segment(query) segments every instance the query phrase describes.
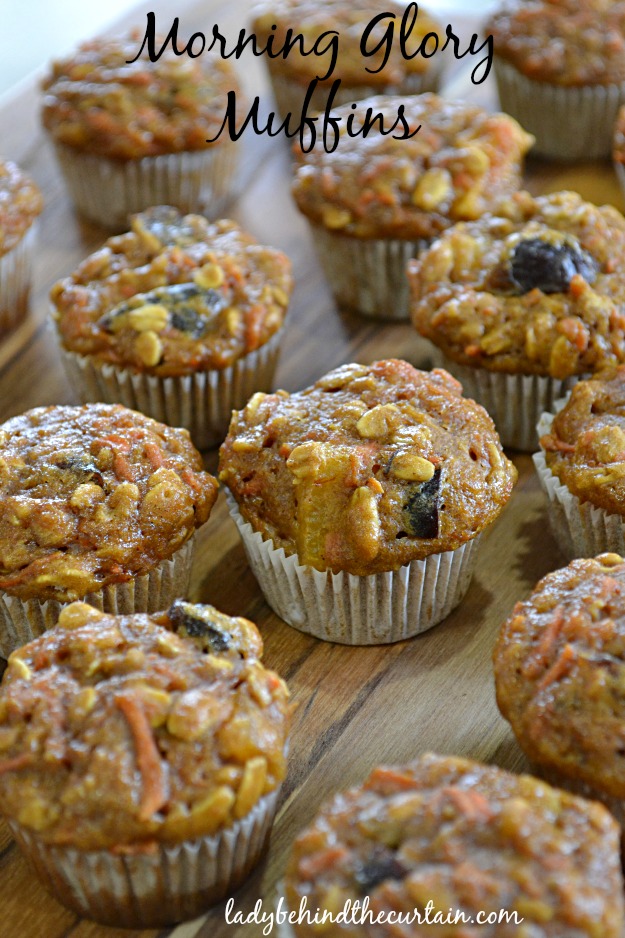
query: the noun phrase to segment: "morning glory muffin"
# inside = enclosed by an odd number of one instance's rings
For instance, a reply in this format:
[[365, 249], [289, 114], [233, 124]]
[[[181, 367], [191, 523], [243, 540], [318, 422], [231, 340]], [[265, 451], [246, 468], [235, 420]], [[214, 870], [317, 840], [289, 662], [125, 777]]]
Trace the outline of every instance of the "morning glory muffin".
[[614, 207], [589, 204], [573, 191], [535, 197], [522, 191], [503, 204], [496, 214], [451, 228], [421, 257], [411, 263], [409, 273], [412, 291], [412, 317], [417, 330], [441, 351], [444, 363], [462, 382], [466, 391], [482, 403], [493, 417], [505, 445], [529, 451], [537, 449], [536, 425], [539, 417], [581, 377], [625, 360], [625, 281], [621, 270], [625, 259], [625, 219]]
[[[442, 69], [442, 54], [433, 52], [445, 37], [441, 25], [420, 6], [403, 57], [396, 40], [392, 43], [386, 64], [381, 68], [387, 47], [386, 34], [390, 23], [394, 23], [395, 33], [399, 31], [405, 7], [396, 0], [389, 0], [383, 10], [388, 15], [370, 31], [366, 45], [367, 57], [361, 54], [361, 42], [366, 26], [383, 11], [379, 5], [369, 0], [354, 7], [344, 0], [264, 0], [251, 10], [252, 27], [264, 48], [270, 38], [274, 48], [282, 48], [295, 27], [301, 28], [307, 53], [317, 41], [316, 54], [301, 55], [299, 44], [295, 43], [286, 56], [263, 56], [268, 69], [279, 113], [284, 117], [289, 112], [299, 120], [310, 83], [320, 76], [332, 73], [316, 85], [308, 105], [308, 114], [324, 110], [334, 81], [341, 80], [332, 99], [333, 106], [348, 104], [375, 94], [412, 94], [437, 90]], [[331, 35], [338, 31], [338, 53], [333, 69]], [[427, 35], [425, 46], [426, 56], [418, 52]]]
[[175, 426], [185, 426], [201, 449], [223, 440], [233, 408], [242, 407], [254, 390], [270, 390], [292, 286], [290, 261], [282, 252], [259, 244], [231, 220], [209, 223], [203, 216], [181, 214], [170, 206], [159, 206], [133, 217], [129, 233], [110, 238], [71, 274], [54, 285], [51, 292], [52, 310], [68, 375], [83, 400], [119, 402]]
[[544, 491], [549, 501], [549, 516], [554, 535], [567, 559], [592, 556], [607, 551], [625, 554], [625, 365], [609, 368], [575, 385], [568, 399], [556, 403], [556, 413], [544, 413], [539, 423], [540, 450], [533, 458]]
[[[338, 919], [332, 927], [332, 937], [389, 938], [400, 933], [414, 935], [438, 934], [458, 938], [620, 938], [624, 924], [618, 826], [603, 806], [563, 792], [527, 775], [517, 776], [503, 770], [456, 757], [425, 754], [407, 766], [376, 768], [362, 786], [338, 794], [321, 808], [314, 820], [296, 839], [288, 863], [285, 881], [288, 907], [296, 912], [304, 898], [310, 908], [330, 909], [336, 918], [347, 902], [367, 902], [373, 921], [380, 915], [379, 924], [349, 925]], [[319, 931], [305, 921], [294, 925], [290, 936], [313, 938]], [[391, 913], [413, 924], [399, 926]], [[480, 925], [469, 925], [480, 915], [484, 916]], [[430, 904], [429, 927], [425, 915]], [[424, 917], [415, 919], [415, 909]]]
[[153, 928], [195, 917], [224, 896], [232, 894], [257, 863], [266, 845], [286, 764], [285, 752], [290, 714], [287, 689], [281, 678], [261, 665], [262, 643], [253, 623], [224, 616], [212, 607], [177, 601], [161, 615], [109, 616], [80, 601], [62, 609], [58, 626], [11, 655], [0, 689], [0, 809], [17, 841], [50, 892], [74, 912], [116, 927]]
[[621, 695], [625, 670], [625, 561], [618, 554], [606, 553], [595, 558], [579, 559], [541, 579], [527, 601], [518, 603], [501, 630], [494, 652], [495, 679], [499, 709], [510, 723], [519, 744], [536, 769], [548, 781], [605, 803], [622, 825], [625, 819], [625, 709]]
[[[337, 148], [329, 153], [319, 144], [307, 153], [297, 150], [293, 192], [298, 208], [309, 221], [322, 265], [338, 303], [365, 314], [388, 319], [409, 319], [406, 263], [455, 222], [480, 218], [519, 188], [522, 160], [534, 140], [513, 119], [503, 114], [492, 114], [466, 102], [444, 100], [433, 93], [409, 97], [379, 95], [359, 102], [355, 111], [348, 105], [334, 109], [341, 133]], [[353, 135], [365, 126], [368, 112], [382, 115], [386, 136], [378, 132], [378, 123], [367, 134]], [[397, 121], [400, 106], [404, 111], [406, 132], [399, 123], [393, 135], [389, 131]], [[346, 133], [346, 120], [352, 121], [352, 137]]]
[[619, 107], [625, 102], [625, 4], [620, 0], [508, 0], [485, 22], [484, 32], [493, 36], [495, 70], [501, 107], [522, 123], [536, 138], [535, 151], [544, 156], [560, 160], [579, 160], [607, 157], [611, 151], [613, 128]]
[[[236, 165], [237, 147], [225, 132], [214, 143], [209, 142], [220, 132], [229, 90], [241, 95], [233, 66], [216, 54], [207, 53], [194, 58], [174, 53], [170, 44], [154, 62], [149, 59], [147, 45], [138, 31], [124, 37], [96, 38], [84, 43], [65, 58], [53, 62], [43, 82], [42, 121], [51, 139], [69, 194], [80, 213], [104, 227], [120, 231], [127, 226], [129, 215], [155, 205], [170, 203], [185, 212], [203, 212], [217, 218], [228, 198]], [[160, 50], [166, 37], [156, 37], [156, 48]]]
[[203, 469], [202, 460], [185, 430], [171, 428], [119, 405], [92, 404], [79, 407], [57, 406], [35, 408], [0, 425], [0, 654], [4, 657], [55, 623], [63, 604], [80, 598], [111, 612], [149, 612], [162, 609], [187, 591], [193, 556], [193, 534], [207, 520], [217, 495], [217, 481]]
[[31, 280], [31, 273], [37, 226], [37, 219], [43, 208], [42, 196], [34, 181], [14, 163], [0, 159], [0, 330], [8, 330], [21, 321], [27, 312]]
[[231, 510], [241, 533], [252, 568], [270, 605], [286, 622], [320, 637], [349, 644], [373, 644], [404, 639], [435, 624], [457, 605], [468, 587], [479, 534], [496, 519], [510, 496], [517, 472], [503, 454], [493, 423], [481, 406], [463, 397], [460, 385], [445, 371], [421, 372], [404, 361], [388, 360], [367, 365], [351, 364], [334, 370], [303, 391], [295, 393], [256, 394], [242, 411], [233, 414], [230, 430], [220, 452], [220, 479], [227, 488]]

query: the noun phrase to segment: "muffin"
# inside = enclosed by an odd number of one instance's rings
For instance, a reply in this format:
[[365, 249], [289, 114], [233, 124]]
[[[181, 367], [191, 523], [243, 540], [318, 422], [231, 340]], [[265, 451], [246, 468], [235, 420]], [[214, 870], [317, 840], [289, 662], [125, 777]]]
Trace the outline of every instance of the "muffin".
[[[444, 38], [442, 26], [420, 6], [410, 36], [406, 43], [406, 58], [402, 55], [397, 42], [392, 42], [386, 63], [382, 66], [388, 45], [386, 38], [392, 13], [398, 33], [405, 8], [398, 0], [392, 0], [383, 7], [387, 16], [370, 31], [365, 46], [368, 56], [361, 54], [361, 42], [366, 26], [382, 12], [380, 5], [370, 0], [353, 7], [343, 0], [264, 0], [252, 9], [252, 28], [264, 49], [269, 41], [279, 50], [287, 45], [294, 28], [304, 23], [304, 55], [299, 44], [293, 44], [287, 56], [265, 57], [279, 114], [284, 117], [289, 113], [299, 119], [311, 83], [319, 76], [322, 80], [315, 84], [307, 110], [308, 115], [325, 109], [334, 81], [341, 81], [332, 98], [332, 106], [351, 103], [376, 94], [408, 95], [438, 89], [443, 57], [435, 52]], [[430, 58], [418, 53], [423, 41]], [[314, 56], [309, 53], [311, 47], [316, 49]], [[331, 39], [336, 31], [339, 38]]]
[[289, 624], [324, 639], [347, 644], [377, 644], [405, 639], [436, 624], [459, 603], [468, 587], [476, 557], [477, 536], [497, 517], [510, 496], [517, 472], [504, 455], [491, 420], [481, 407], [462, 397], [460, 385], [444, 371], [420, 372], [404, 361], [389, 360], [367, 365], [352, 364], [337, 368], [300, 393], [255, 394], [243, 411], [234, 413], [229, 432], [220, 452], [220, 475], [251, 566], [270, 606]]
[[592, 556], [607, 551], [625, 553], [625, 435], [623, 418], [625, 414], [625, 365], [606, 369], [592, 378], [578, 382], [568, 398], [555, 403], [555, 413], [543, 413], [538, 425], [541, 449], [533, 458], [540, 481], [549, 503], [549, 517], [554, 536], [567, 558]]
[[541, 579], [527, 601], [519, 603], [501, 630], [493, 655], [498, 706], [512, 727], [519, 744], [536, 769], [548, 781], [605, 803], [622, 825], [625, 821], [625, 710], [622, 693], [625, 664], [625, 562], [618, 554], [606, 553], [595, 558], [579, 559]]
[[483, 29], [494, 38], [494, 67], [502, 109], [515, 117], [536, 138], [535, 151], [543, 156], [560, 160], [594, 159], [609, 156], [612, 144], [612, 133], [619, 106], [625, 102], [625, 3], [607, 0], [513, 0], [494, 13]]
[[[63, 608], [57, 627], [11, 655], [0, 689], [0, 809], [18, 843], [51, 893], [76, 914], [118, 927], [151, 928], [194, 917], [239, 886], [259, 860], [267, 841], [286, 764], [285, 753], [290, 709], [285, 683], [261, 664], [262, 643], [253, 623], [224, 616], [211, 607], [176, 601], [166, 614], [154, 615], [109, 616], [81, 602]], [[179, 626], [196, 640], [174, 633]]]
[[622, 193], [625, 193], [625, 105], [619, 109], [614, 129], [613, 147], [612, 152], [613, 162], [617, 177]]
[[41, 193], [31, 178], [14, 163], [0, 160], [0, 331], [12, 328], [24, 317], [27, 311], [31, 281], [31, 273], [37, 226], [37, 219], [42, 210], [43, 204]]
[[88, 257], [73, 274], [56, 283], [51, 292], [52, 307], [68, 377], [84, 401], [120, 402], [174, 426], [185, 426], [201, 449], [222, 441], [233, 409], [242, 407], [254, 390], [270, 390], [279, 352], [281, 331], [292, 288], [290, 260], [279, 251], [259, 245], [232, 221], [209, 222], [199, 215], [181, 216], [174, 207], [160, 206], [133, 217], [130, 232], [110, 238], [101, 249]]
[[[529, 776], [517, 776], [497, 768], [454, 757], [426, 754], [407, 766], [376, 768], [362, 786], [334, 796], [295, 842], [287, 867], [286, 897], [296, 919], [301, 900], [306, 900], [309, 908], [329, 911], [335, 922], [328, 934], [358, 938], [436, 934], [456, 938], [531, 938], [621, 938], [624, 920], [618, 826], [602, 806], [557, 790]], [[290, 932], [300, 938], [314, 938], [319, 932], [304, 919]], [[337, 918], [348, 902], [353, 910], [355, 925]], [[358, 902], [362, 913], [366, 902], [368, 915], [360, 917], [355, 907]]]
[[207, 519], [217, 494], [217, 481], [202, 468], [202, 459], [193, 446], [186, 431], [165, 426], [121, 406], [99, 404], [80, 407], [55, 406], [37, 408], [0, 425], [0, 655], [5, 656], [55, 624], [63, 604], [80, 598], [111, 613], [150, 612], [162, 609], [187, 591], [193, 555], [193, 534]]
[[212, 143], [208, 142], [220, 132], [230, 90], [240, 94], [236, 77], [230, 63], [211, 53], [194, 58], [175, 55], [170, 46], [152, 63], [138, 33], [126, 37], [94, 39], [82, 45], [67, 58], [54, 62], [43, 83], [42, 121], [51, 138], [70, 197], [81, 214], [107, 228], [124, 231], [129, 215], [155, 205], [170, 203], [185, 212], [198, 211], [218, 218], [227, 200], [236, 168], [237, 147], [225, 133]]
[[[331, 112], [340, 123], [341, 136], [336, 150], [328, 153], [319, 145], [307, 153], [296, 152], [297, 168], [292, 191], [299, 209], [309, 220], [320, 260], [338, 303], [367, 315], [390, 319], [408, 319], [408, 288], [405, 271], [408, 260], [424, 249], [435, 237], [456, 221], [478, 218], [516, 190], [520, 182], [521, 160], [533, 141], [512, 118], [460, 102], [445, 101], [432, 93], [409, 98], [378, 96], [359, 102], [355, 111], [348, 104]], [[382, 114], [386, 134], [362, 131], [370, 122], [369, 108], [373, 115]], [[400, 137], [402, 126], [397, 127], [397, 140], [389, 131], [397, 121], [400, 106], [411, 137]], [[349, 136], [346, 131], [348, 118], [354, 131]]]
[[536, 197], [522, 191], [501, 206], [497, 214], [451, 228], [421, 257], [410, 265], [413, 323], [442, 352], [444, 364], [460, 379], [466, 392], [483, 404], [492, 416], [505, 445], [530, 452], [537, 448], [536, 425], [539, 417], [581, 377], [625, 360], [624, 317], [625, 280], [621, 269], [625, 260], [625, 218], [611, 206], [595, 207], [571, 191]]

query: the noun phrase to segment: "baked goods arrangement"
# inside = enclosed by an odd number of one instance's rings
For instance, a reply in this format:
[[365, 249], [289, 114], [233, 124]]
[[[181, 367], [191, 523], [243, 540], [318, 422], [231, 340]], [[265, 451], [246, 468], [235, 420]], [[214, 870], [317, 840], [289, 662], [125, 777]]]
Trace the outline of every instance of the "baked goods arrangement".
[[[333, 113], [361, 130], [371, 109], [390, 125], [401, 107], [413, 137], [341, 132], [336, 152], [288, 150], [283, 141], [234, 143], [226, 133], [206, 147], [245, 68], [213, 54], [140, 56], [141, 30], [84, 44], [44, 78], [43, 121], [66, 181], [50, 184], [50, 155], [28, 153], [4, 137], [46, 200], [30, 316], [0, 344], [0, 388], [8, 399], [0, 434], [0, 652], [7, 662], [0, 688], [0, 814], [11, 878], [0, 889], [9, 922], [28, 934], [69, 935], [80, 917], [118, 928], [163, 929], [185, 921], [185, 938], [259, 936], [268, 922], [284, 938], [447, 935], [452, 938], [621, 938], [625, 927], [620, 851], [625, 723], [622, 707], [623, 482], [625, 478], [625, 366], [622, 271], [625, 221], [616, 208], [537, 164], [523, 162], [539, 132], [497, 109], [455, 94], [414, 93], [439, 84], [441, 60], [390, 55], [385, 69], [363, 73], [353, 39], [376, 12], [334, 0], [265, 2], [252, 14], [258, 34], [281, 42], [293, 20], [311, 20], [307, 40], [335, 27], [346, 35], [336, 67], [346, 99]], [[578, 25], [608, 22], [613, 40], [572, 39], [584, 84], [611, 88], [591, 66], [593, 53], [618, 83], [620, 5], [592, 2], [570, 16]], [[0, 243], [15, 247], [32, 229], [42, 198], [24, 171], [6, 163], [6, 199], [0, 186]], [[278, 110], [292, 109], [329, 59], [293, 55], [268, 59]], [[536, 77], [546, 68], [536, 16], [545, 8], [544, 35], [558, 35], [554, 5], [530, 1], [513, 15], [527, 21]], [[233, 153], [247, 147], [257, 161], [242, 200], [222, 208], [241, 183]], [[446, 30], [421, 10], [413, 42]], [[356, 907], [380, 916], [377, 924], [339, 918]], [[431, 911], [442, 925], [395, 921]], [[327, 914], [321, 926], [301, 912], [307, 906]], [[45, 888], [20, 864], [13, 839]], [[47, 333], [35, 326], [49, 298]], [[320, 108], [333, 81], [319, 81]]]

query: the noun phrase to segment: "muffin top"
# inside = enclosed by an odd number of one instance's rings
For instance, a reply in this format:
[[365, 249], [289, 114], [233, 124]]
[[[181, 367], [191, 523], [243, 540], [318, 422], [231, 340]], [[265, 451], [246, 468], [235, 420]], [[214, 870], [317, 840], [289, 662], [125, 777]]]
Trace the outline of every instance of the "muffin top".
[[508, 61], [529, 78], [564, 86], [575, 86], [618, 83], [625, 80], [625, 2], [612, 0], [513, 0], [494, 13], [484, 26], [484, 33], [492, 34], [497, 55]]
[[[288, 692], [282, 680], [259, 663], [263, 645], [253, 623], [221, 615], [213, 607], [176, 602], [166, 614], [122, 616], [106, 615], [81, 602], [62, 609], [57, 627], [12, 654], [0, 688], [0, 811], [50, 844], [69, 845], [86, 850], [144, 848], [152, 842], [174, 843], [213, 834], [248, 815], [262, 797], [277, 788], [285, 775], [285, 748], [289, 718]], [[199, 639], [195, 641], [171, 631], [180, 626]]]
[[591, 379], [577, 382], [566, 405], [554, 418], [548, 433], [541, 438], [547, 464], [551, 470], [569, 490], [583, 502], [587, 501], [611, 513], [625, 516], [625, 365], [604, 370]]
[[234, 222], [225, 220], [210, 223], [201, 215], [182, 216], [175, 208], [160, 206], [132, 217], [130, 232], [109, 238], [103, 247], [85, 259], [73, 274], [57, 282], [51, 290], [54, 317], [65, 349], [138, 371], [163, 376], [182, 375], [210, 369], [222, 369], [266, 343], [282, 325], [292, 289], [290, 260], [280, 251], [259, 245]]
[[[365, 238], [432, 238], [455, 221], [478, 218], [519, 187], [521, 160], [534, 141], [511, 116], [490, 113], [466, 103], [446, 101], [432, 93], [410, 97], [378, 96], [357, 102], [356, 111], [349, 104], [331, 111], [340, 122], [341, 137], [335, 152], [328, 153], [320, 144], [307, 153], [296, 150], [297, 170], [292, 190], [299, 209], [313, 222], [350, 236]], [[382, 116], [386, 136], [379, 132], [379, 121], [366, 135], [347, 136], [347, 118], [352, 122], [352, 134], [366, 125], [368, 109]], [[400, 105], [411, 134], [419, 128], [412, 138], [397, 139], [389, 132], [396, 122]], [[400, 138], [404, 132], [399, 123], [393, 133]]]
[[[420, 928], [416, 921], [403, 934], [420, 935], [441, 933], [448, 937], [507, 938], [621, 938], [623, 922], [618, 826], [604, 807], [553, 788], [529, 776], [518, 776], [464, 759], [426, 754], [408, 766], [375, 768], [363, 786], [334, 796], [296, 841], [286, 870], [286, 892], [290, 908], [297, 909], [305, 896], [310, 908], [342, 910], [346, 902], [368, 901], [372, 916], [385, 912], [381, 925], [355, 927], [338, 922], [332, 926], [332, 935], [377, 936], [384, 938], [399, 934], [398, 925], [388, 922], [388, 911], [407, 914], [419, 909], [424, 917], [428, 902], [443, 913], [459, 911], [471, 922], [478, 913], [496, 913], [490, 923], [475, 929], [461, 922]], [[314, 938], [319, 932], [305, 923], [294, 926], [297, 938]], [[518, 915], [507, 922], [496, 915], [503, 909]]]
[[26, 233], [42, 210], [43, 200], [40, 191], [32, 179], [13, 162], [0, 160], [0, 257], [14, 248]]
[[[395, 15], [395, 28], [398, 32], [405, 6], [397, 0], [391, 0], [382, 7], [374, 0], [365, 0], [355, 7], [346, 0], [264, 0], [253, 8], [251, 15], [254, 32], [266, 43], [271, 35], [276, 49], [284, 46], [289, 31], [293, 31], [298, 25], [305, 24], [305, 48], [307, 52], [324, 33], [339, 32], [337, 61], [326, 81], [331, 84], [337, 78], [347, 85], [381, 88], [400, 84], [410, 75], [424, 73], [437, 64], [440, 53], [429, 58], [416, 53], [426, 35], [432, 33], [437, 37], [445, 37], [440, 25], [420, 6], [411, 34], [406, 42], [406, 58], [401, 53], [398, 42], [393, 42], [386, 64], [380, 70], [386, 50], [385, 34], [391, 21], [389, 16], [370, 31], [366, 49], [372, 53], [379, 47], [375, 54], [363, 56], [360, 50], [361, 38], [366, 26], [383, 11]], [[298, 43], [294, 45], [286, 58], [277, 58], [271, 66], [293, 81], [306, 85], [318, 76], [325, 76], [331, 68], [332, 50], [327, 37], [318, 43], [320, 49], [328, 48], [324, 54], [300, 55]], [[432, 37], [425, 47], [430, 56], [436, 47]]]
[[349, 364], [334, 370], [300, 393], [255, 394], [243, 411], [234, 412], [229, 432], [220, 452], [220, 479], [229, 487], [245, 520], [265, 538], [315, 569], [364, 575], [393, 570], [411, 561], [461, 546], [494, 520], [509, 499], [517, 471], [506, 458], [490, 417], [476, 402], [463, 398], [460, 384], [444, 371], [420, 372], [404, 361], [388, 360], [369, 365]]
[[496, 216], [487, 215], [476, 222], [454, 226], [408, 267], [412, 291], [412, 314], [415, 327], [455, 362], [500, 372], [547, 375], [560, 379], [591, 372], [625, 361], [625, 316], [623, 309], [625, 282], [622, 269], [625, 262], [625, 219], [613, 206], [598, 207], [582, 200], [576, 192], [561, 192], [536, 198], [521, 191], [500, 207]]
[[90, 404], [79, 407], [57, 406], [35, 408], [0, 425], [0, 589], [24, 600], [31, 598], [66, 601], [81, 598], [111, 583], [121, 583], [152, 569], [182, 546], [207, 519], [217, 494], [217, 481], [202, 468], [202, 461], [186, 430], [172, 428], [119, 405]]
[[567, 566], [548, 575], [539, 582], [528, 600], [517, 604], [501, 631], [494, 653], [497, 700], [503, 716], [509, 720], [521, 746], [534, 763], [549, 768], [621, 800], [625, 797], [625, 707], [622, 690], [625, 682], [625, 561], [617, 554], [603, 554], [595, 558], [574, 560]]
[[[177, 57], [169, 45], [156, 62], [151, 62], [146, 50], [133, 62], [141, 46], [141, 38], [138, 33], [126, 37], [94, 39], [83, 44], [69, 57], [53, 62], [49, 73], [43, 82], [44, 95], [42, 113], [43, 123], [55, 141], [83, 152], [124, 161], [165, 154], [206, 149], [221, 127], [230, 90], [239, 92], [236, 76], [230, 63], [213, 54], [205, 53], [193, 59], [186, 54]], [[159, 37], [155, 45], [160, 49], [165, 37]]]

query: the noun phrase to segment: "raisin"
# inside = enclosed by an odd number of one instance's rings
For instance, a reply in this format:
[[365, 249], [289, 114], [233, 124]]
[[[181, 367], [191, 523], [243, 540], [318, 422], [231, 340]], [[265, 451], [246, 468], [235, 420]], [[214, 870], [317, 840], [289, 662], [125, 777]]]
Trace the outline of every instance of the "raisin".
[[418, 538], [428, 539], [438, 537], [439, 531], [439, 523], [438, 512], [441, 476], [441, 469], [437, 468], [429, 481], [416, 485], [408, 498], [403, 510], [406, 529], [409, 534]]
[[82, 453], [66, 454], [58, 458], [55, 463], [56, 467], [65, 472], [70, 472], [74, 477], [78, 476], [83, 481], [92, 480], [99, 485], [103, 485], [104, 481], [103, 477], [98, 467], [91, 457]]
[[200, 338], [205, 332], [211, 318], [226, 308], [228, 304], [226, 298], [218, 291], [201, 287], [194, 283], [180, 283], [156, 288], [146, 294], [137, 294], [129, 300], [122, 302], [102, 316], [99, 321], [99, 326], [109, 331], [115, 331], [115, 321], [141, 306], [157, 305], [165, 307], [169, 314], [169, 325], [176, 329], [189, 335], [194, 338]]
[[359, 887], [361, 894], [369, 894], [380, 884], [388, 880], [403, 880], [409, 872], [388, 848], [381, 846], [376, 846], [368, 859], [359, 865], [354, 874], [355, 880]]
[[180, 600], [175, 600], [168, 612], [169, 617], [176, 631], [182, 630], [191, 638], [197, 638], [205, 640], [204, 651], [217, 654], [226, 651], [230, 646], [230, 636], [220, 628], [218, 624], [210, 618], [207, 612], [208, 607], [198, 604], [193, 604]]
[[537, 288], [546, 293], [568, 292], [573, 277], [578, 273], [589, 283], [594, 282], [600, 266], [590, 254], [581, 248], [568, 243], [552, 244], [540, 238], [531, 238], [520, 241], [513, 253], [511, 261], [511, 278], [521, 293], [525, 293]]

